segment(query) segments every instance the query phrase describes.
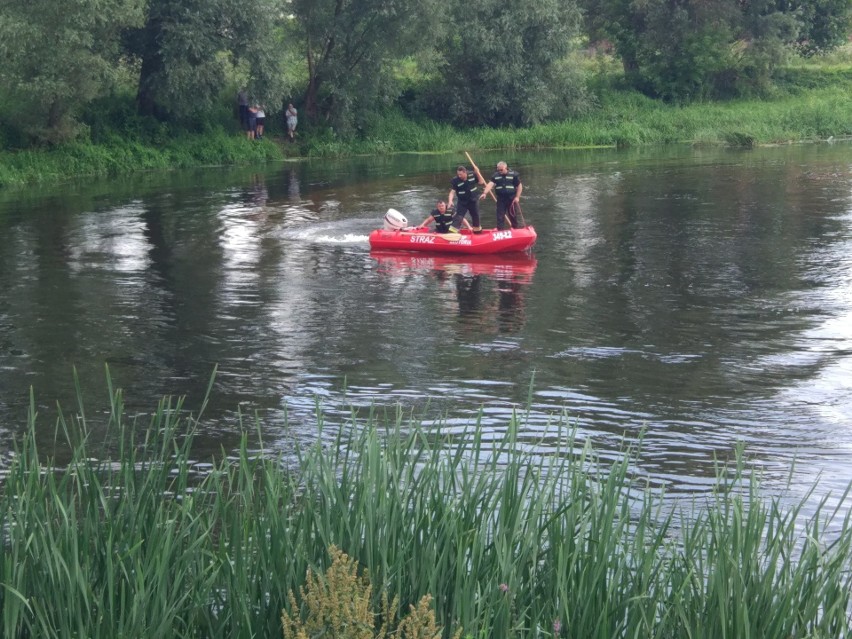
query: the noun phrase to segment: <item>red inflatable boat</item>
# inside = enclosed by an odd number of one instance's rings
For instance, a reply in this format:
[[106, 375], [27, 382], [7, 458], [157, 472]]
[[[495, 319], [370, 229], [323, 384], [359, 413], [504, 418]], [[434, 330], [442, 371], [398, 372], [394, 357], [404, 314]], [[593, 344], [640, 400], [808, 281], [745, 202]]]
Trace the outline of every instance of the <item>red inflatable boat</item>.
[[520, 229], [486, 229], [476, 235], [466, 228], [459, 233], [438, 234], [422, 228], [396, 229], [392, 230], [380, 229], [375, 230], [368, 236], [371, 249], [450, 253], [479, 255], [525, 251], [533, 246], [537, 238], [535, 230], [531, 225]]

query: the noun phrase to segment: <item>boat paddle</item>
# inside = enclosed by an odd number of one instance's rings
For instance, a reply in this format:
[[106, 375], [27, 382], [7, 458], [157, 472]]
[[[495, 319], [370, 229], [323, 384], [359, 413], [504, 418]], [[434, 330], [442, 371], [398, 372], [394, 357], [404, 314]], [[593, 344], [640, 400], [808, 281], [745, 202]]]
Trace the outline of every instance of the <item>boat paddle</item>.
[[[483, 183], [487, 184], [480, 171], [478, 167], [468, 152], [465, 151], [465, 154], [470, 163], [471, 163], [472, 167], [479, 178]], [[495, 202], [497, 201], [494, 192], [490, 191], [491, 196]]]
[[[468, 152], [465, 151], [465, 154], [472, 166], [474, 170], [480, 179], [487, 184], [481, 174], [479, 169]], [[504, 219], [511, 228], [511, 221], [508, 215], [504, 214]], [[494, 201], [497, 202], [497, 198], [493, 190], [489, 192]]]

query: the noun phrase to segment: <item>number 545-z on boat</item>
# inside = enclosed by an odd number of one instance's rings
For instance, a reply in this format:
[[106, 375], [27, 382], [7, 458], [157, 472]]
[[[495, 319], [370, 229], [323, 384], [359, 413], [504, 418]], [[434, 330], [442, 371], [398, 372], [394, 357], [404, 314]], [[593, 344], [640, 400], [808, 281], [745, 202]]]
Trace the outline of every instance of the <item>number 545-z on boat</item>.
[[537, 236], [534, 228], [530, 226], [502, 230], [492, 229], [484, 230], [480, 233], [473, 233], [468, 228], [456, 233], [435, 233], [426, 228], [407, 226], [407, 219], [396, 210], [390, 209], [385, 216], [383, 228], [372, 231], [369, 236], [370, 249], [473, 254], [490, 254], [527, 251], [535, 243]]

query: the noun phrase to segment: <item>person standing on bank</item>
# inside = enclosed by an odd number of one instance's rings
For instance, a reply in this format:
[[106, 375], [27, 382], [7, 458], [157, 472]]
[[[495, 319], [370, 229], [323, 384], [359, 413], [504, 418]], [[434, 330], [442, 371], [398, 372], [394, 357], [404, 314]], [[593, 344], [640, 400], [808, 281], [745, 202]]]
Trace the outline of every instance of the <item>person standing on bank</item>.
[[289, 103], [285, 114], [288, 138], [292, 143], [294, 140], [296, 127], [298, 122], [297, 111], [293, 104]]
[[246, 130], [247, 138], [251, 140], [255, 139], [256, 130], [257, 114], [257, 108], [254, 106], [249, 106], [247, 113], [247, 121]]
[[[446, 201], [439, 200], [429, 216], [418, 226], [423, 227], [427, 227], [431, 222], [435, 221], [435, 233], [449, 233], [452, 225], [454, 214], [447, 206]], [[471, 228], [466, 219], [462, 219], [462, 223], [468, 228]]]
[[473, 233], [481, 233], [479, 206], [478, 184], [486, 184], [480, 173], [469, 172], [465, 166], [459, 165], [456, 170], [456, 176], [451, 181], [451, 187], [448, 194], [447, 205], [452, 209], [454, 197], [458, 195], [455, 215], [452, 224], [449, 228], [450, 232], [458, 232], [467, 212], [471, 215]]
[[263, 105], [255, 105], [256, 113], [256, 121], [255, 138], [253, 139], [259, 140], [263, 139], [264, 130], [265, 122], [265, 113]]
[[524, 226], [517, 220], [517, 206], [523, 190], [523, 185], [517, 172], [509, 169], [506, 162], [502, 161], [497, 164], [497, 169], [484, 189], [480, 199], [484, 199], [493, 188], [496, 195], [496, 224], [498, 230], [502, 230], [506, 219], [508, 219], [512, 228], [520, 228]]
[[245, 87], [241, 87], [237, 95], [238, 111], [240, 125], [241, 129], [246, 130], [247, 126], [249, 101], [247, 92]]

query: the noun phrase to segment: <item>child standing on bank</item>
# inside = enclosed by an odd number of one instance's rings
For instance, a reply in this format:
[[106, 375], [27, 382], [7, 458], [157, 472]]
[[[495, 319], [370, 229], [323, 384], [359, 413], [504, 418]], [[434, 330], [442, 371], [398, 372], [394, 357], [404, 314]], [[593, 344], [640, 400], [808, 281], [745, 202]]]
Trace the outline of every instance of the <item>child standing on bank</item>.
[[263, 138], [265, 119], [265, 113], [263, 105], [255, 105], [256, 113], [256, 120], [255, 139], [259, 140]]

